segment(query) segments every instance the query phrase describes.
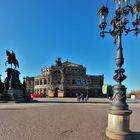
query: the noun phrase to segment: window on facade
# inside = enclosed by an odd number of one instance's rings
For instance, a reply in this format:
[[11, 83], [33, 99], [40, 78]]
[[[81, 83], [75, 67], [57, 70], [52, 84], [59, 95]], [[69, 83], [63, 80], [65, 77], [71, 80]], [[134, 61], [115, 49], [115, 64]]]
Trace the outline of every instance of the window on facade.
[[42, 80], [40, 80], [40, 85], [42, 85]]
[[44, 84], [46, 84], [47, 83], [45, 78], [44, 80]]
[[67, 83], [71, 82], [69, 81], [71, 80], [67, 80]]
[[74, 80], [72, 80], [72, 84], [76, 84], [76, 81]]
[[34, 85], [32, 81], [31, 84], [32, 87]]
[[77, 81], [78, 86], [79, 85], [81, 84], [81, 80], [79, 78]]
[[31, 85], [31, 81], [29, 81], [28, 84]]

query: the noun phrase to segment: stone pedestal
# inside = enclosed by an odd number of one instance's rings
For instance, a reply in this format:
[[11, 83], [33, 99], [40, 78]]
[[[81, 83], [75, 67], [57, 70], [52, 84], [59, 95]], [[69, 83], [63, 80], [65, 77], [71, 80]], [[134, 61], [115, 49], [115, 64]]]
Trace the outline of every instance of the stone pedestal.
[[131, 130], [130, 132], [129, 127], [130, 114], [133, 112], [130, 110], [110, 110], [112, 109], [108, 110], [108, 126], [106, 130], [106, 136], [111, 139], [114, 140], [132, 140]]
[[22, 85], [19, 79], [20, 72], [17, 70], [11, 68], [7, 68], [9, 69], [6, 69], [7, 77], [5, 79], [4, 84], [4, 88], [3, 99], [6, 100], [10, 100], [23, 101], [24, 99], [25, 89], [23, 87], [23, 83]]
[[24, 101], [24, 95], [23, 90], [19, 89], [8, 89], [8, 95], [10, 95], [10, 100]]

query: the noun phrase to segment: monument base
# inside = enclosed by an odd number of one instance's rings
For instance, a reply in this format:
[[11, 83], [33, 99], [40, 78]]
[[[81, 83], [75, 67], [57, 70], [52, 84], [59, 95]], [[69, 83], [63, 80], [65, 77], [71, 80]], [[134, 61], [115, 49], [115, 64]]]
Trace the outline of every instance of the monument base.
[[24, 100], [24, 95], [23, 90], [19, 89], [8, 89], [8, 94], [12, 96], [14, 99], [14, 100], [19, 101], [24, 101], [25, 99]]
[[6, 90], [4, 93], [2, 98], [4, 99], [2, 100], [14, 101], [12, 100], [17, 101], [24, 101], [25, 99], [24, 100], [24, 95], [23, 90], [19, 89], [14, 89], [13, 88]]
[[106, 136], [111, 139], [114, 140], [132, 140], [131, 130], [130, 132], [129, 128], [129, 121], [130, 117], [129, 117], [132, 112], [131, 110], [110, 110], [112, 109], [108, 110], [108, 128], [106, 130]]

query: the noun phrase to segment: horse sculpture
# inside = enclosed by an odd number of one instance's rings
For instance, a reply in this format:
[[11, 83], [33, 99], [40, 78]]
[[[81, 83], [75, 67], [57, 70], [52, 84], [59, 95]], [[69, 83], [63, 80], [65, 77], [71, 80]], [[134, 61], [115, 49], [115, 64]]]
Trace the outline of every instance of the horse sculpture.
[[6, 50], [7, 60], [5, 63], [6, 67], [8, 62], [8, 64], [11, 64], [11, 69], [12, 67], [12, 63], [14, 66], [16, 70], [17, 66], [19, 69], [19, 64], [18, 59], [17, 61], [14, 51], [13, 53], [13, 50], [11, 54], [8, 50]]

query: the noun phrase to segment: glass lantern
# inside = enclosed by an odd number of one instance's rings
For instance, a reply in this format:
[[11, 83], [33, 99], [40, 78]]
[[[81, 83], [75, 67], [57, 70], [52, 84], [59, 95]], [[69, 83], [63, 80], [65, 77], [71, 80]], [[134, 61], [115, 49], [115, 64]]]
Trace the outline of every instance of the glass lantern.
[[121, 0], [114, 0], [116, 9], [116, 11], [121, 8]]
[[106, 22], [106, 18], [108, 14], [108, 8], [104, 6], [103, 6], [99, 9], [98, 13], [99, 19], [99, 26], [102, 31], [106, 28], [107, 24]]
[[128, 15], [130, 11], [132, 8], [130, 4], [130, 0], [121, 0], [121, 9], [123, 13], [124, 17], [124, 22], [127, 23], [128, 23]]
[[121, 8], [125, 8], [129, 6], [130, 4], [130, 0], [121, 0]]
[[133, 21], [132, 22], [133, 26], [138, 26], [140, 23], [140, 1], [139, 1], [134, 5], [133, 10]]

